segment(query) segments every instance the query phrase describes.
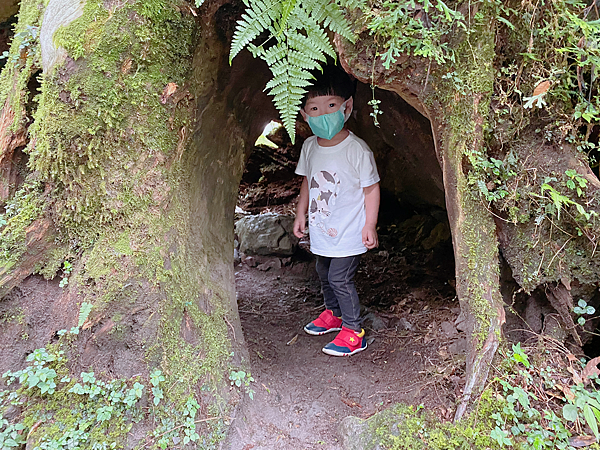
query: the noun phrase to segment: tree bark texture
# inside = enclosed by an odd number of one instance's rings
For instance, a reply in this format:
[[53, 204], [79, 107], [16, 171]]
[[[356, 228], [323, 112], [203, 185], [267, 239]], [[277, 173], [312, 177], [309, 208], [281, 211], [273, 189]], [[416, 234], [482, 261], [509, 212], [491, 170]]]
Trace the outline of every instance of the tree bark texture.
[[493, 87], [494, 34], [491, 20], [484, 12], [483, 18], [469, 38], [463, 37], [452, 44], [460, 49], [454, 69], [469, 87], [462, 92], [440, 77], [453, 69], [446, 67], [439, 67], [427, 61], [402, 56], [390, 70], [385, 70], [375, 56], [369, 37], [364, 34], [356, 47], [337, 41], [342, 63], [346, 69], [360, 80], [397, 93], [430, 120], [438, 159], [443, 175], [447, 211], [452, 232], [456, 267], [456, 281], [457, 293], [466, 322], [468, 346], [465, 389], [454, 418], [459, 419], [465, 412], [470, 401], [484, 386], [492, 359], [498, 347], [505, 314], [499, 288], [499, 267], [498, 244], [493, 217], [474, 193], [468, 181], [470, 155], [483, 150], [483, 131]]
[[[268, 78], [268, 70], [242, 54], [231, 68], [228, 63], [229, 44], [235, 22], [230, 19], [236, 7], [226, 3], [213, 2], [200, 12], [187, 3], [173, 0], [121, 2], [87, 0], [77, 14], [56, 18], [68, 5], [51, 0], [42, 20], [53, 29], [43, 33], [44, 45], [31, 46], [30, 55], [3, 71], [3, 103], [11, 106], [14, 95], [26, 95], [25, 87], [32, 74], [44, 68], [40, 94], [35, 105], [26, 152], [31, 170], [18, 189], [4, 199], [7, 211], [0, 269], [1, 307], [23, 312], [22, 331], [36, 337], [19, 344], [12, 325], [0, 329], [3, 341], [11, 342], [0, 364], [1, 372], [23, 368], [27, 354], [57, 338], [56, 331], [76, 326], [81, 304], [94, 305], [77, 339], [61, 342], [68, 350], [68, 369], [73, 376], [90, 371], [113, 378], [145, 376], [160, 368], [169, 387], [162, 416], [172, 416], [191, 397], [200, 403], [200, 412], [221, 422], [239, 398], [230, 388], [229, 371], [246, 365], [246, 352], [238, 315], [233, 276], [233, 212], [246, 155], [274, 112], [267, 95], [258, 95]], [[7, 106], [2, 111], [8, 132], [2, 134], [0, 159], [8, 161], [25, 134], [22, 115]], [[28, 314], [40, 306], [26, 292], [39, 284], [40, 276], [45, 276], [53, 313], [37, 324]], [[128, 449], [142, 442], [157, 444], [144, 433], [152, 430], [157, 417], [144, 419], [126, 436]], [[19, 27], [40, 26], [41, 18], [22, 13], [29, 8], [41, 8], [36, 0], [22, 0]], [[44, 423], [28, 436], [33, 443], [50, 433]], [[210, 437], [212, 420], [201, 421], [199, 427]], [[26, 80], [19, 90], [13, 90], [6, 80]], [[10, 186], [10, 163], [0, 185]]]

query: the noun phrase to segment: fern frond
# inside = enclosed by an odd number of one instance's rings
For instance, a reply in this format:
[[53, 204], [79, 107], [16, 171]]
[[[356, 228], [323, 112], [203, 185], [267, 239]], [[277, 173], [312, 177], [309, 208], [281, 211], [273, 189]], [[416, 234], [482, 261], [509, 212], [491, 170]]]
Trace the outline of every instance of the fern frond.
[[339, 6], [333, 3], [327, 3], [325, 6], [326, 15], [323, 21], [323, 26], [328, 28], [335, 33], [336, 33], [354, 43], [356, 38], [343, 13]]
[[312, 40], [306, 37], [295, 31], [291, 31], [286, 33], [287, 41], [290, 48], [297, 51], [302, 54], [311, 59], [314, 60], [325, 62], [326, 58], [324, 54], [321, 50]]
[[306, 35], [306, 39], [311, 43], [309, 44], [321, 52], [329, 56], [333, 59], [337, 59], [337, 55], [325, 31], [314, 20], [309, 14], [296, 14], [289, 22], [292, 27], [296, 29], [300, 29], [304, 28]]
[[269, 50], [265, 51], [262, 57], [267, 63], [269, 66], [273, 65], [276, 61], [280, 60], [285, 57], [286, 53], [286, 49], [281, 43], [277, 45], [270, 48]]
[[288, 53], [288, 59], [289, 63], [295, 66], [303, 69], [310, 70], [314, 69], [316, 65], [316, 60], [312, 58], [308, 55], [291, 49]]
[[263, 32], [271, 27], [275, 18], [281, 15], [281, 3], [277, 0], [252, 0], [248, 2], [248, 7], [242, 17], [237, 23], [232, 41], [229, 58], [230, 65], [236, 55], [253, 40]]
[[290, 55], [299, 53], [297, 52], [290, 52], [285, 59], [281, 60], [274, 64], [271, 68], [274, 78], [266, 85], [270, 90], [268, 95], [272, 95], [274, 103], [280, 114], [283, 123], [293, 143], [295, 140], [295, 125], [296, 119], [301, 103], [303, 97], [306, 92], [304, 88], [310, 84], [309, 80], [313, 77], [308, 71], [300, 68], [290, 59]]

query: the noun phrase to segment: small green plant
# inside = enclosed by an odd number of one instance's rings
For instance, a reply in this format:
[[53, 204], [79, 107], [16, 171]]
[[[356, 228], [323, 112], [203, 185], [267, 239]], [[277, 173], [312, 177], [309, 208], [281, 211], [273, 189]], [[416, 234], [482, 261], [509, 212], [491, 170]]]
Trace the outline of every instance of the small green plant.
[[583, 327], [586, 321], [583, 315], [591, 315], [595, 313], [595, 308], [587, 304], [586, 300], [580, 299], [577, 306], [574, 307], [573, 312], [579, 316], [577, 322]]
[[54, 393], [57, 386], [55, 380], [57, 376], [56, 370], [49, 366], [64, 360], [63, 355], [63, 351], [54, 352], [49, 352], [45, 348], [37, 349], [28, 356], [26, 360], [33, 364], [22, 370], [14, 372], [10, 371], [5, 372], [2, 377], [7, 379], [8, 386], [17, 380], [23, 387], [26, 391], [39, 390], [39, 394], [50, 394]]
[[63, 288], [67, 286], [69, 281], [69, 276], [71, 273], [73, 268], [70, 262], [68, 261], [64, 261], [62, 269], [63, 276], [59, 284], [60, 287]]
[[583, 195], [583, 190], [587, 187], [588, 180], [580, 175], [573, 169], [568, 169], [565, 173], [569, 178], [567, 181], [567, 187], [571, 189], [571, 190], [575, 190], [579, 198]]
[[26, 443], [25, 436], [22, 431], [25, 430], [25, 426], [22, 423], [12, 424], [7, 420], [0, 415], [0, 448], [4, 450], [20, 447]]
[[230, 373], [229, 377], [232, 386], [234, 385], [239, 388], [243, 388], [250, 398], [252, 400], [254, 395], [255, 391], [250, 388], [250, 383], [255, 381], [249, 372], [247, 374], [244, 370], [236, 371], [235, 370]]
[[29, 56], [30, 50], [38, 37], [39, 31], [38, 27], [29, 25], [28, 24], [25, 30], [15, 34], [13, 40], [19, 42], [18, 54], [11, 55], [8, 51], [4, 51], [0, 56], [0, 59], [7, 59], [7, 61], [13, 64], [17, 64], [20, 59], [25, 59]]
[[[529, 450], [557, 449], [572, 450], [571, 439], [572, 433], [585, 434], [585, 426], [598, 438], [598, 425], [600, 421], [600, 392], [596, 391], [598, 358], [585, 363], [570, 354], [566, 354], [568, 363], [555, 367], [557, 360], [563, 355], [559, 353], [551, 354], [547, 349], [542, 351], [542, 358], [535, 358], [535, 365], [519, 344], [512, 345], [512, 351], [503, 362], [506, 371], [503, 376], [493, 379], [500, 389], [495, 395], [500, 402], [500, 408], [491, 414], [495, 424], [489, 435], [500, 448], [508, 447]], [[564, 384], [572, 378], [572, 385]]]
[[165, 381], [165, 378], [160, 370], [157, 369], [150, 374], [150, 381], [152, 385], [152, 392], [154, 397], [153, 400], [154, 405], [157, 406], [164, 397], [162, 389], [160, 387], [160, 383]]

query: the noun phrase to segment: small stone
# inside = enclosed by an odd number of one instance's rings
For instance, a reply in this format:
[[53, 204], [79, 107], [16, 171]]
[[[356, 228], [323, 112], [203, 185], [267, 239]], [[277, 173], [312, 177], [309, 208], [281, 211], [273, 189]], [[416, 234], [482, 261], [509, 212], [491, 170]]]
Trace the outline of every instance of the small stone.
[[256, 267], [257, 263], [256, 259], [254, 257], [250, 256], [249, 256], [245, 258], [244, 261], [249, 267]]
[[370, 328], [375, 331], [386, 329], [387, 327], [386, 323], [379, 316], [372, 312], [370, 312], [364, 316], [364, 321], [370, 324]]
[[448, 346], [448, 352], [455, 355], [465, 354], [467, 349], [467, 341], [465, 337], [462, 337], [457, 340]]
[[461, 312], [455, 322], [455, 326], [457, 330], [462, 331], [466, 331], [466, 319], [464, 315], [461, 310]]
[[401, 330], [413, 331], [414, 330], [414, 326], [405, 318], [400, 318], [398, 322], [398, 328]]
[[282, 265], [281, 261], [278, 259], [273, 259], [275, 260], [270, 260], [257, 266], [257, 270], [258, 269], [262, 271], [267, 271], [271, 269], [281, 269]]
[[452, 336], [457, 333], [457, 330], [454, 324], [448, 321], [445, 321], [440, 324], [441, 331], [448, 336]]

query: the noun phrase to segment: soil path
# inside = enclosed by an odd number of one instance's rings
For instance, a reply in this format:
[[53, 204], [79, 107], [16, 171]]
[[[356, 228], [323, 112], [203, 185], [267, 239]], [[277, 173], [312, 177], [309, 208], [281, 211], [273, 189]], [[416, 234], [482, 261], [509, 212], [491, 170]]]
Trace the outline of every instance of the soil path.
[[[350, 415], [366, 418], [396, 402], [425, 406], [435, 411], [445, 420], [451, 417], [462, 380], [464, 338], [453, 325], [459, 311], [457, 303], [442, 295], [426, 275], [421, 276], [418, 288], [410, 288], [400, 282], [405, 278], [393, 270], [383, 280], [377, 276], [383, 266], [394, 266], [375, 254], [364, 258], [356, 280], [361, 302], [368, 305], [365, 326], [369, 344], [367, 350], [349, 358], [331, 357], [320, 351], [335, 335], [311, 336], [303, 332], [303, 326], [318, 315], [323, 309], [319, 284], [314, 274], [314, 262], [298, 262], [286, 267], [264, 271], [242, 264], [237, 268], [236, 281], [239, 309], [252, 367], [254, 399], [246, 402], [233, 421], [233, 431], [223, 447], [232, 450], [320, 449], [325, 450], [343, 450], [337, 428], [341, 420]], [[373, 305], [377, 296], [393, 296], [394, 306], [379, 309]]]

